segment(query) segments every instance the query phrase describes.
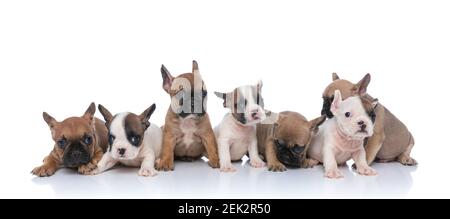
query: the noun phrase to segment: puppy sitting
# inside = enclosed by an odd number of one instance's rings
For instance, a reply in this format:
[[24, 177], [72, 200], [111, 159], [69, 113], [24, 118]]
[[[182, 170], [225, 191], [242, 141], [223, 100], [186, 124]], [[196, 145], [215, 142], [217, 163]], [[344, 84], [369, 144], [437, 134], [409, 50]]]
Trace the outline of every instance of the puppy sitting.
[[[374, 125], [371, 119], [367, 114], [363, 106], [363, 102], [369, 101], [356, 96], [347, 98], [346, 100], [342, 100], [340, 90], [335, 90], [334, 99], [329, 109], [333, 113], [334, 117], [326, 121], [320, 126], [318, 135], [312, 140], [308, 155], [311, 159], [310, 165], [314, 165], [319, 162], [323, 163], [325, 170], [325, 176], [331, 178], [341, 178], [343, 175], [337, 165], [343, 164], [351, 158], [355, 161], [356, 170], [359, 174], [366, 175], [376, 175], [376, 171], [367, 165], [365, 150], [363, 146], [365, 138], [371, 136], [373, 132]], [[377, 103], [375, 100], [369, 103], [374, 107]]]
[[206, 153], [209, 160], [209, 165], [214, 168], [219, 167], [219, 161], [217, 153], [217, 145], [211, 125], [209, 117], [206, 111], [207, 99], [207, 90], [200, 74], [197, 62], [193, 60], [192, 67], [192, 73], [188, 73], [182, 74], [177, 77], [173, 77], [163, 64], [161, 68], [161, 73], [163, 80], [163, 88], [170, 96], [171, 100], [171, 104], [167, 112], [163, 129], [163, 138], [161, 160], [157, 165], [157, 169], [167, 171], [174, 169], [174, 158], [191, 161], [199, 158]]
[[[366, 110], [375, 122], [374, 133], [372, 136], [366, 139], [367, 142], [365, 146], [366, 154], [366, 158], [369, 165], [374, 161], [381, 162], [397, 161], [404, 165], [412, 166], [413, 165], [417, 165], [417, 161], [410, 156], [411, 151], [414, 145], [414, 138], [405, 125], [384, 106], [379, 102], [375, 108], [371, 110]], [[329, 104], [333, 99], [334, 90], [341, 90], [342, 98], [345, 99], [351, 96], [361, 96], [370, 100], [373, 99], [366, 91], [370, 81], [370, 74], [366, 74], [356, 85], [346, 80], [340, 79], [336, 73], [333, 73], [333, 82], [329, 85], [327, 87], [323, 93], [324, 105], [323, 103], [322, 115], [326, 114], [329, 118], [333, 117], [329, 109]]]
[[[267, 114], [268, 119], [257, 125], [257, 132], [258, 150], [265, 157], [269, 171], [286, 171], [286, 165], [290, 167], [308, 167], [307, 163], [306, 155], [311, 139], [318, 131], [318, 127], [325, 121], [326, 117], [324, 116], [308, 121], [305, 117], [298, 113], [289, 111], [285, 111], [278, 114], [274, 113]], [[275, 121], [273, 122], [267, 122], [272, 116]]]
[[109, 132], [109, 148], [97, 165], [99, 167], [91, 173], [93, 174], [97, 174], [105, 171], [113, 167], [115, 164], [120, 163], [127, 166], [140, 167], [138, 174], [141, 176], [153, 176], [157, 174], [156, 170], [154, 169], [155, 161], [159, 156], [161, 151], [162, 131], [158, 126], [148, 123], [150, 118], [155, 109], [155, 103], [152, 106], [145, 110], [142, 114], [138, 115], [131, 113], [119, 113], [114, 116], [103, 106], [99, 104], [99, 110], [105, 119]]
[[225, 93], [215, 92], [216, 96], [224, 100], [223, 105], [225, 108], [229, 108], [231, 112], [226, 114], [221, 122], [214, 130], [218, 142], [220, 165], [220, 170], [226, 172], [232, 172], [237, 170], [232, 164], [231, 161], [239, 161], [245, 154], [249, 153], [251, 167], [259, 168], [265, 166], [265, 164], [259, 156], [258, 151], [256, 135], [256, 124], [260, 122], [266, 118], [263, 102], [261, 94], [262, 82], [260, 81], [254, 86], [243, 86], [235, 89], [229, 93]]
[[43, 113], [43, 117], [50, 128], [52, 138], [55, 143], [53, 149], [48, 156], [44, 158], [43, 165], [37, 167], [32, 170], [32, 174], [42, 177], [45, 176], [50, 176], [54, 174], [58, 168], [62, 167], [77, 168], [78, 172], [82, 174], [87, 174], [92, 170], [96, 168], [98, 162], [101, 158], [108, 145], [108, 132], [104, 123], [104, 122], [94, 117], [95, 109], [95, 104], [92, 102], [82, 117], [71, 117], [66, 119], [61, 122], [57, 121], [46, 112]]

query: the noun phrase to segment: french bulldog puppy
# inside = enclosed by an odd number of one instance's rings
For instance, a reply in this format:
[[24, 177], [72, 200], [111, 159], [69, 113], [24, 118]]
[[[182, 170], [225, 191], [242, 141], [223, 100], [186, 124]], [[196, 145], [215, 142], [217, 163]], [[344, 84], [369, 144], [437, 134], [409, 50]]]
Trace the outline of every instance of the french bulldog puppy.
[[263, 99], [261, 95], [262, 81], [259, 81], [255, 86], [244, 86], [236, 88], [231, 92], [225, 93], [215, 92], [216, 96], [224, 100], [223, 105], [226, 108], [230, 109], [230, 113], [227, 113], [220, 124], [213, 129], [218, 142], [220, 165], [220, 170], [226, 172], [233, 172], [237, 169], [232, 165], [231, 161], [238, 161], [248, 152], [250, 159], [250, 165], [256, 168], [260, 168], [266, 166], [259, 156], [258, 151], [256, 133], [256, 124], [260, 122], [266, 118], [264, 107]]
[[217, 151], [217, 144], [206, 109], [207, 101], [207, 90], [200, 74], [197, 62], [193, 60], [192, 73], [188, 73], [182, 74], [177, 77], [173, 77], [163, 64], [161, 70], [163, 81], [163, 89], [170, 95], [171, 101], [171, 105], [167, 112], [163, 129], [162, 153], [161, 158], [156, 167], [159, 170], [169, 171], [174, 169], [174, 158], [182, 160], [191, 161], [199, 158], [206, 153], [209, 160], [209, 165], [214, 168], [219, 168], [219, 161]]
[[87, 174], [97, 167], [98, 160], [100, 160], [108, 145], [108, 131], [103, 121], [94, 117], [95, 111], [95, 104], [92, 102], [82, 117], [71, 117], [59, 122], [47, 113], [43, 111], [43, 118], [50, 128], [52, 138], [55, 143], [53, 149], [48, 156], [45, 157], [42, 165], [33, 169], [31, 173], [41, 177], [53, 175], [60, 167], [76, 168], [80, 174]]
[[258, 150], [265, 158], [269, 171], [286, 171], [286, 166], [291, 167], [309, 167], [307, 164], [309, 163], [306, 157], [306, 153], [309, 147], [310, 142], [312, 138], [318, 131], [318, 127], [325, 121], [326, 117], [324, 116], [309, 121], [299, 113], [290, 111], [285, 111], [278, 114], [270, 112], [266, 113], [267, 118], [274, 117], [275, 121], [273, 122], [267, 122], [267, 119], [257, 125], [257, 134]]
[[364, 146], [364, 139], [372, 135], [374, 126], [373, 122], [364, 109], [363, 102], [370, 104], [374, 107], [378, 103], [375, 101], [371, 101], [355, 96], [342, 100], [340, 91], [336, 90], [334, 94], [334, 99], [329, 109], [334, 117], [326, 121], [319, 128], [319, 133], [313, 139], [310, 147], [308, 151], [308, 156], [310, 158], [310, 165], [314, 165], [322, 162], [325, 169], [325, 177], [332, 178], [339, 178], [343, 177], [342, 172], [338, 169], [338, 165], [344, 164], [351, 158], [354, 160], [357, 172], [362, 175], [376, 175], [376, 171], [367, 164]]
[[[375, 122], [374, 133], [371, 137], [367, 138], [365, 146], [366, 154], [366, 158], [369, 165], [375, 160], [377, 162], [382, 162], [397, 161], [404, 165], [412, 166], [417, 165], [417, 161], [410, 156], [411, 151], [414, 145], [414, 138], [405, 125], [384, 106], [380, 103], [378, 103], [374, 110], [367, 110], [370, 115]], [[366, 74], [362, 80], [355, 84], [343, 79], [340, 79], [336, 73], [333, 73], [333, 82], [324, 90], [323, 95], [324, 102], [322, 110], [322, 115], [326, 114], [330, 118], [333, 116], [329, 109], [330, 108], [330, 104], [333, 100], [333, 96], [334, 90], [340, 90], [343, 99], [353, 96], [361, 96], [368, 99], [373, 99], [366, 91], [370, 81], [370, 74]]]
[[141, 176], [153, 176], [157, 174], [156, 170], [154, 169], [155, 161], [159, 156], [161, 151], [162, 133], [161, 129], [157, 126], [153, 124], [150, 124], [149, 120], [156, 107], [155, 103], [139, 115], [127, 112], [116, 114], [114, 117], [104, 106], [100, 105], [98, 107], [106, 122], [106, 125], [109, 131], [109, 148], [97, 165], [97, 168], [91, 174], [99, 174], [111, 168], [118, 163], [128, 166], [137, 167], [141, 166], [138, 174]]

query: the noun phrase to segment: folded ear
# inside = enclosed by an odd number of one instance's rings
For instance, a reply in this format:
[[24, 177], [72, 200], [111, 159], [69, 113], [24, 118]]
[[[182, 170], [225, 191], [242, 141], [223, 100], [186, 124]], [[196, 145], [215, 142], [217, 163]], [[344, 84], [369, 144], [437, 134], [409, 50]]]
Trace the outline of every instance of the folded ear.
[[165, 90], [168, 94], [171, 88], [174, 77], [173, 77], [164, 65], [161, 65], [161, 69], [160, 69], [163, 81], [163, 85], [162, 86], [164, 90]]
[[107, 128], [110, 125], [113, 118], [113, 116], [103, 105], [99, 104], [98, 108], [100, 112], [105, 120]]
[[227, 107], [227, 94], [225, 93], [218, 92], [214, 92], [215, 95], [220, 98], [223, 99], [224, 103], [223, 101], [223, 107]]
[[149, 120], [151, 116], [155, 110], [157, 105], [153, 104], [143, 112], [139, 117], [141, 121], [144, 126], [145, 130], [146, 129], [150, 126], [150, 124]]
[[90, 124], [91, 123], [93, 122], [94, 116], [96, 109], [95, 104], [93, 101], [89, 106], [88, 108], [82, 117], [87, 120], [88, 120]]
[[312, 132], [317, 133], [319, 129], [319, 126], [324, 123], [326, 119], [326, 115], [322, 115], [322, 116], [317, 118], [310, 121], [309, 120], [310, 129]]
[[371, 79], [371, 75], [368, 73], [355, 85], [356, 93], [357, 94], [361, 96], [362, 96], [367, 93], [367, 88], [369, 84]]
[[340, 79], [338, 75], [336, 75], [338, 74], [334, 72], [333, 74], [332, 72], [332, 79], [333, 81], [338, 80]]
[[331, 105], [330, 110], [333, 114], [335, 114], [339, 108], [341, 101], [342, 103], [342, 98], [341, 94], [339, 90], [335, 90], [334, 97], [333, 101]]
[[55, 128], [54, 127], [58, 122], [51, 116], [47, 113], [45, 112], [43, 112], [43, 118], [50, 128], [51, 129]]

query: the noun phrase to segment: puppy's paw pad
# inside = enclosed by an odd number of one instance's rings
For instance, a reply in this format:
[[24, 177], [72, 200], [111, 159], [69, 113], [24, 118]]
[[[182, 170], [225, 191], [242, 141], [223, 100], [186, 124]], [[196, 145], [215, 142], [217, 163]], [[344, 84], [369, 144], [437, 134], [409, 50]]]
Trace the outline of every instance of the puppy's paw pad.
[[250, 165], [255, 168], [261, 168], [265, 166], [265, 162], [264, 162], [260, 159], [254, 159], [250, 161]]
[[155, 176], [159, 173], [156, 170], [152, 169], [143, 169], [141, 168], [138, 173], [139, 176], [149, 177], [150, 176]]
[[82, 165], [78, 167], [78, 171], [80, 174], [87, 175], [93, 175], [89, 173], [96, 169], [97, 169], [97, 165], [92, 163], [87, 163], [89, 164]]
[[272, 164], [268, 165], [268, 169], [269, 171], [280, 172], [286, 171], [287, 169], [283, 164], [279, 163], [275, 164]]
[[220, 169], [221, 172], [234, 172], [238, 170], [231, 164], [225, 164], [227, 165], [222, 165]]
[[336, 179], [339, 178], [343, 178], [344, 176], [342, 172], [338, 169], [331, 169], [333, 170], [329, 170], [325, 172], [325, 177], [330, 178]]
[[159, 162], [156, 166], [156, 169], [160, 171], [173, 171], [174, 169], [174, 165], [172, 161], [172, 163], [162, 162], [163, 161]]
[[373, 168], [369, 167], [361, 167], [363, 168], [358, 168], [357, 171], [359, 174], [368, 176], [372, 176], [377, 175], [377, 173]]
[[210, 167], [215, 168], [219, 168], [220, 166], [220, 164], [218, 160], [209, 160], [208, 163]]
[[56, 171], [56, 169], [55, 168], [51, 168], [44, 166], [40, 166], [35, 168], [31, 171], [32, 174], [40, 177], [44, 177], [53, 175]]
[[302, 168], [312, 168], [320, 163], [319, 162], [319, 161], [312, 159], [306, 159], [302, 164]]
[[404, 165], [409, 166], [414, 166], [418, 164], [418, 162], [414, 159], [411, 157], [402, 157], [404, 158], [399, 158], [399, 162]]

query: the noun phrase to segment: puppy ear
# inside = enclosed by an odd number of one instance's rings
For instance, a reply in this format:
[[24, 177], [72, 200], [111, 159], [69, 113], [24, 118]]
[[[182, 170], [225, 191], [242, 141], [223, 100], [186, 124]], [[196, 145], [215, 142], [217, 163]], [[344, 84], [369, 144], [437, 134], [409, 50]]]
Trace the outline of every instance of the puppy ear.
[[164, 90], [165, 90], [168, 94], [171, 89], [172, 83], [174, 78], [167, 69], [164, 65], [161, 65], [161, 73], [163, 81], [163, 85], [162, 86]]
[[90, 123], [93, 122], [94, 116], [96, 109], [95, 104], [93, 101], [89, 106], [88, 108], [82, 117], [90, 122]]
[[43, 112], [43, 118], [50, 128], [51, 129], [55, 128], [54, 127], [58, 122], [51, 116], [47, 113], [45, 112]]
[[113, 116], [103, 105], [99, 104], [98, 107], [99, 110], [105, 120], [107, 128], [110, 125], [113, 118]]
[[199, 74], [199, 69], [198, 64], [194, 59], [192, 62], [192, 73], [195, 74]]
[[335, 81], [340, 79], [338, 75], [336, 75], [338, 74], [334, 72], [333, 74], [332, 72], [332, 80]]
[[375, 108], [378, 104], [378, 100], [376, 97], [372, 102], [372, 107]]
[[322, 115], [322, 116], [317, 118], [310, 121], [309, 122], [310, 126], [310, 130], [314, 133], [317, 133], [319, 129], [319, 126], [324, 123], [326, 119], [326, 115]]
[[257, 89], [257, 92], [260, 93], [261, 93], [263, 85], [263, 81], [261, 80], [259, 80], [256, 85]]
[[151, 116], [155, 110], [157, 105], [153, 104], [148, 108], [140, 115], [139, 116], [140, 120], [141, 119], [142, 124], [143, 124], [145, 129], [147, 129], [150, 125], [150, 124], [149, 120]]
[[223, 107], [227, 107], [228, 103], [227, 102], [227, 94], [225, 93], [218, 92], [214, 92], [215, 95], [220, 98], [223, 99], [224, 103], [223, 101]]
[[371, 79], [371, 75], [368, 73], [355, 85], [356, 93], [360, 96], [362, 96], [366, 94], [367, 92], [367, 88], [369, 84]]
[[331, 105], [330, 110], [334, 115], [339, 108], [340, 103], [342, 102], [342, 98], [341, 94], [339, 90], [335, 90], [334, 97], [333, 101]]

